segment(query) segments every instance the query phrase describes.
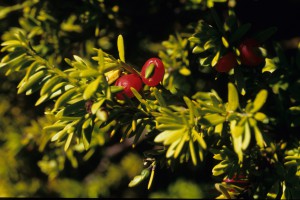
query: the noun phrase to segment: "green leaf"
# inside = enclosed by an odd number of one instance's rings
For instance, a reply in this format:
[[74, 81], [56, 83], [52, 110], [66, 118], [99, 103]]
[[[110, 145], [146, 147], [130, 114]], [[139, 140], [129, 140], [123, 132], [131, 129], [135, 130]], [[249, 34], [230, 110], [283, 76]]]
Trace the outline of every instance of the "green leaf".
[[92, 114], [95, 114], [100, 107], [102, 106], [106, 99], [104, 98], [103, 98], [98, 101], [93, 103], [93, 106], [92, 104], [91, 110]]
[[171, 143], [171, 144], [168, 149], [166, 153], [166, 158], [170, 158], [174, 155], [175, 149], [175, 148], [178, 144], [180, 142], [180, 138], [176, 138], [178, 139]]
[[216, 183], [215, 186], [216, 189], [223, 194], [226, 198], [227, 199], [232, 199], [232, 198], [226, 188], [221, 184]]
[[73, 103], [69, 105], [68, 105], [63, 109], [62, 114], [65, 116], [74, 115], [72, 114], [76, 113], [83, 111], [86, 112], [85, 107], [85, 102], [84, 100], [80, 100], [80, 101]]
[[195, 109], [194, 106], [193, 102], [186, 96], [183, 97], [183, 98], [185, 102], [188, 107], [190, 120], [190, 124], [193, 124], [195, 115], [194, 112]]
[[79, 76], [82, 78], [90, 77], [94, 77], [99, 76], [100, 73], [96, 70], [91, 68], [84, 70], [80, 70]]
[[192, 73], [191, 72], [188, 68], [184, 66], [185, 67], [181, 67], [179, 70], [179, 73], [184, 76], [188, 76]]
[[44, 95], [50, 91], [53, 87], [54, 86], [62, 80], [59, 76], [54, 76], [50, 78], [42, 87], [40, 91], [40, 94], [41, 96]]
[[124, 87], [122, 86], [110, 86], [110, 89], [112, 93], [116, 93], [120, 92], [124, 90]]
[[128, 186], [129, 187], [133, 187], [137, 185], [143, 180], [144, 180], [144, 177], [140, 175], [136, 175], [138, 176], [135, 176], [133, 180], [131, 180]]
[[97, 90], [99, 86], [101, 78], [102, 77], [99, 77], [93, 81], [89, 84], [88, 85], [85, 89], [83, 94], [83, 98], [86, 100], [91, 98]]
[[57, 141], [58, 140], [63, 137], [63, 136], [67, 134], [67, 129], [66, 128], [58, 132], [51, 138], [51, 142]]
[[251, 134], [250, 127], [248, 122], [246, 122], [245, 125], [243, 142], [242, 143], [242, 149], [245, 150], [246, 150], [250, 143], [251, 138]]
[[255, 136], [257, 143], [257, 145], [261, 148], [265, 147], [264, 146], [264, 141], [262, 135], [262, 134], [259, 128], [255, 125], [253, 128], [254, 128]]
[[100, 48], [98, 51], [98, 60], [99, 58], [98, 63], [99, 72], [102, 73], [104, 72], [104, 66], [105, 68], [104, 61], [104, 55], [102, 50]]
[[54, 131], [63, 130], [61, 129], [65, 128], [66, 125], [64, 124], [60, 125], [62, 124], [52, 124], [54, 125], [45, 126], [43, 129], [43, 130], [48, 131]]
[[91, 118], [89, 118], [83, 123], [82, 130], [82, 139], [85, 150], [88, 150], [89, 148], [92, 137], [92, 129]]
[[265, 58], [265, 65], [262, 69], [262, 73], [267, 72], [273, 73], [277, 68], [277, 66], [274, 60], [269, 58]]
[[266, 41], [268, 39], [274, 34], [277, 32], [278, 28], [276, 27], [271, 27], [269, 28], [268, 28], [264, 30], [261, 31], [254, 36], [255, 39], [262, 43]]
[[192, 53], [196, 54], [201, 53], [205, 51], [206, 51], [203, 47], [197, 46], [195, 46], [192, 51]]
[[35, 84], [37, 84], [39, 80], [43, 78], [46, 74], [46, 70], [41, 70], [30, 76], [30, 78], [22, 84], [18, 90], [18, 94], [22, 93], [29, 89]]
[[149, 169], [143, 169], [140, 175], [138, 175], [133, 178], [128, 185], [128, 187], [133, 187], [139, 184], [140, 183], [150, 175], [150, 173]]
[[234, 120], [230, 122], [230, 127], [231, 133], [234, 138], [237, 138], [241, 136], [244, 132], [245, 128], [244, 124], [238, 125], [240, 124], [235, 123], [238, 121]]
[[225, 160], [222, 161], [213, 167], [212, 172], [213, 176], [218, 176], [224, 174], [226, 171], [227, 166], [228, 168], [228, 162]]
[[163, 130], [161, 131], [168, 130], [176, 130], [181, 129], [185, 126], [179, 123], [173, 122], [175, 123], [165, 123], [161, 124], [156, 127], [158, 130]]
[[234, 85], [235, 84], [233, 84], [229, 82], [228, 85], [228, 102], [227, 111], [235, 111], [239, 106], [239, 100], [238, 93]]
[[205, 140], [203, 138], [202, 133], [200, 136], [200, 132], [199, 134], [195, 129], [192, 129], [193, 136], [195, 137], [202, 149], [206, 149], [207, 147]]
[[181, 151], [182, 150], [184, 145], [186, 141], [186, 138], [189, 136], [185, 133], [181, 138], [180, 141], [177, 146], [174, 153], [174, 157], [175, 159], [180, 155]]
[[255, 100], [254, 100], [252, 109], [249, 111], [252, 113], [254, 113], [261, 109], [261, 108], [265, 103], [268, 95], [268, 91], [264, 89], [260, 91], [256, 96]]
[[119, 55], [120, 60], [123, 62], [125, 62], [125, 54], [124, 47], [124, 43], [122, 35], [119, 35], [117, 40], [117, 44]]
[[56, 110], [60, 107], [62, 106], [72, 98], [77, 92], [77, 88], [74, 87], [70, 89], [61, 95], [57, 100], [54, 106], [54, 110]]
[[189, 142], [190, 156], [191, 154], [192, 161], [195, 167], [196, 165], [197, 167], [197, 158], [194, 145], [193, 141], [190, 139]]
[[72, 140], [74, 133], [75, 132], [73, 132], [69, 133], [69, 134], [64, 147], [64, 151], [67, 151], [72, 141]]
[[50, 98], [50, 95], [49, 94], [45, 94], [41, 96], [40, 97], [37, 101], [36, 100], [35, 106], [37, 106], [44, 102]]
[[228, 48], [229, 46], [229, 44], [225, 37], [222, 36], [222, 42], [225, 48]]
[[254, 116], [255, 119], [262, 122], [267, 122], [268, 121], [267, 117], [264, 113], [260, 112], [256, 112]]
[[217, 52], [212, 60], [211, 65], [213, 67], [216, 65], [219, 59], [220, 55], [220, 51], [217, 51]]
[[[181, 129], [170, 130], [166, 130], [162, 132], [155, 137], [154, 142], [158, 143], [162, 143], [162, 141], [165, 145], [169, 144], [173, 142], [173, 140], [180, 138], [179, 136], [182, 136], [184, 133], [184, 128], [183, 130], [181, 126]], [[165, 143], [165, 141], [167, 141], [166, 144]]]
[[204, 116], [200, 119], [200, 122], [204, 124], [204, 125], [213, 126], [217, 125], [224, 122], [226, 119], [225, 117], [218, 114], [208, 114]]
[[154, 87], [153, 90], [156, 100], [157, 99], [160, 106], [166, 107], [166, 103], [162, 95], [156, 87]]
[[251, 24], [249, 23], [245, 23], [247, 24], [244, 24], [239, 27], [238, 28], [235, 32], [234, 31], [230, 38], [230, 43], [231, 43], [235, 42], [244, 37], [245, 34], [250, 30], [251, 26]]

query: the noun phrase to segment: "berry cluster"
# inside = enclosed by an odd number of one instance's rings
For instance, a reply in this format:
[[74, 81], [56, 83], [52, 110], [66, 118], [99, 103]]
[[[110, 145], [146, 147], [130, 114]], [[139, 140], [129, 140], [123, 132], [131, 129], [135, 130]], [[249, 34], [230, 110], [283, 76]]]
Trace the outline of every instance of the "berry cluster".
[[[248, 38], [241, 42], [238, 48], [240, 55], [239, 57], [242, 65], [254, 67], [257, 66], [263, 62], [264, 60], [263, 56], [260, 54], [259, 49], [260, 45], [258, 41], [252, 38]], [[236, 54], [230, 51], [224, 55], [220, 58], [215, 67], [216, 71], [221, 72], [229, 72], [230, 70], [238, 65], [237, 58]]]
[[165, 70], [164, 66], [161, 60], [157, 58], [151, 58], [146, 61], [141, 70], [141, 71], [140, 75], [134, 74], [127, 74], [123, 75], [116, 80], [115, 85], [118, 86], [122, 86], [124, 89], [120, 92], [116, 94], [117, 99], [122, 100], [124, 99], [124, 95], [130, 98], [134, 97], [134, 95], [131, 90], [130, 88], [132, 87], [138, 91], [142, 90], [143, 83], [147, 85], [152, 87], [156, 86], [162, 81], [164, 76]]

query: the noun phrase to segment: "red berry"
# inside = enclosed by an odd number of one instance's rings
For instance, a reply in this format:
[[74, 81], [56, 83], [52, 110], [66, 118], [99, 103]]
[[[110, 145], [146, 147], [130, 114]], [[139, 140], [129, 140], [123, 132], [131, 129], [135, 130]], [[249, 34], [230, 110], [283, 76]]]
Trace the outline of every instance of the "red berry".
[[228, 72], [233, 68], [238, 65], [236, 58], [236, 56], [233, 52], [229, 52], [227, 53], [223, 56], [221, 57], [217, 63], [214, 68], [219, 72]]
[[136, 89], [138, 91], [140, 91], [142, 87], [142, 81], [140, 77], [136, 74], [126, 74], [128, 75], [124, 75], [118, 78], [115, 83], [115, 86], [122, 86], [124, 89], [120, 92], [116, 94], [117, 99], [122, 100], [124, 99], [124, 96], [122, 95], [125, 95], [130, 98], [134, 97], [134, 95], [131, 90], [130, 88], [132, 87]]
[[245, 40], [240, 44], [239, 48], [241, 63], [248, 66], [256, 66], [263, 62], [264, 60], [264, 59], [260, 53], [259, 48], [260, 45], [257, 40], [250, 38]]
[[[151, 58], [147, 60], [143, 66], [141, 72], [141, 76], [142, 80], [146, 85], [151, 86], [155, 86], [159, 84], [163, 79], [165, 71], [164, 65], [163, 64], [161, 60], [157, 58]], [[152, 73], [151, 73], [150, 77], [146, 77], [146, 71], [151, 64], [154, 64], [154, 68]]]
[[240, 183], [241, 184], [247, 184], [248, 182], [248, 180], [246, 176], [242, 175], [234, 175], [231, 179], [229, 178], [224, 179], [223, 181], [227, 183], [231, 183], [236, 184], [234, 183], [238, 184]]

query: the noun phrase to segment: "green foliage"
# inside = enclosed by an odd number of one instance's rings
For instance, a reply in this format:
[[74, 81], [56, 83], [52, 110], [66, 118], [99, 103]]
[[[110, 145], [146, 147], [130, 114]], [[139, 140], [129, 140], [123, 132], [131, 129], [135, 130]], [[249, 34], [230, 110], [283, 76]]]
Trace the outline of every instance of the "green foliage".
[[[176, 30], [174, 34], [167, 33], [168, 40], [161, 40], [158, 48], [153, 51], [164, 63], [165, 73], [163, 81], [155, 87], [144, 85], [141, 91], [130, 88], [135, 97], [118, 100], [115, 95], [124, 88], [113, 84], [120, 76], [133, 73], [139, 75], [140, 68], [134, 64], [149, 56], [149, 51], [141, 58], [132, 57], [132, 51], [136, 54], [145, 47], [135, 47], [136, 39], [131, 40], [124, 27], [128, 22], [124, 17], [130, 6], [121, 2], [110, 2], [102, 0], [80, 0], [78, 8], [74, 9], [71, 1], [64, 2], [35, 0], [1, 5], [0, 19], [10, 22], [8, 16], [15, 14], [18, 23], [6, 26], [2, 35], [0, 71], [8, 80], [1, 89], [6, 92], [5, 86], [11, 77], [16, 94], [30, 99], [32, 105], [44, 110], [40, 113], [34, 113], [34, 120], [21, 113], [22, 109], [10, 102], [11, 95], [0, 101], [1, 130], [0, 155], [4, 164], [0, 169], [1, 181], [0, 196], [32, 197], [36, 196], [75, 197], [110, 197], [119, 187], [124, 189], [117, 195], [121, 195], [140, 187], [151, 189], [160, 182], [161, 176], [158, 171], [165, 169], [175, 171], [182, 165], [201, 170], [205, 167], [213, 175], [204, 174], [210, 181], [207, 185], [215, 186], [216, 198], [298, 198], [300, 169], [299, 164], [299, 141], [300, 97], [298, 93], [300, 64], [299, 44], [295, 55], [288, 55], [279, 43], [271, 41], [278, 28], [270, 26], [263, 30], [253, 30], [252, 24], [240, 21], [235, 11], [235, 1], [212, 0], [206, 1], [177, 1], [184, 5], [181, 11], [187, 13], [199, 8], [203, 14], [192, 22], [183, 24], [184, 28]], [[186, 198], [203, 198], [206, 194], [195, 183], [179, 179], [163, 191], [149, 193], [149, 197]], [[253, 37], [260, 41], [264, 62], [252, 68], [240, 62], [239, 44], [247, 37]], [[213, 70], [222, 56], [230, 51], [235, 53], [238, 64], [229, 73], [221, 74]], [[156, 1], [150, 1], [152, 6], [149, 12], [156, 12], [160, 4]], [[217, 12], [217, 2], [224, 6], [225, 16]], [[33, 178], [27, 176], [36, 169], [41, 173]], [[154, 69], [150, 65], [145, 76], [150, 77]], [[17, 160], [25, 154], [27, 159]], [[225, 82], [217, 82], [225, 76]], [[150, 35], [148, 29], [143, 37]], [[23, 169], [28, 161], [31, 165]], [[114, 157], [125, 151], [119, 158]], [[130, 196], [139, 196], [136, 192]], [[207, 83], [204, 87], [198, 84]]]

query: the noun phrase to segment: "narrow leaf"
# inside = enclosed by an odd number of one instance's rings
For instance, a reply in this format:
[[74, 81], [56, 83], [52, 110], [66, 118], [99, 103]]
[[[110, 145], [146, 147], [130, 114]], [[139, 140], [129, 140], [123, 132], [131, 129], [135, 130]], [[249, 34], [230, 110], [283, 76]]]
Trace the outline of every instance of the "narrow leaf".
[[24, 82], [24, 84], [22, 84], [20, 88], [19, 88], [17, 93], [19, 94], [24, 92], [29, 89], [35, 84], [37, 84], [38, 81], [44, 77], [45, 74], [46, 76], [46, 70], [42, 70], [37, 72], [31, 76], [30, 77], [28, 80], [29, 81]]
[[83, 94], [83, 98], [86, 100], [91, 98], [97, 90], [99, 86], [101, 78], [100, 80], [100, 77], [98, 77], [98, 78], [90, 83], [85, 89]]
[[246, 150], [250, 143], [251, 138], [251, 134], [250, 127], [248, 122], [246, 122], [245, 124], [244, 139], [243, 137], [242, 148], [244, 150]]
[[219, 59], [220, 55], [220, 51], [218, 51], [213, 58], [211, 62], [211, 66], [214, 67], [217, 63]]
[[250, 30], [251, 26], [251, 24], [249, 23], [247, 23], [242, 25], [234, 32], [233, 33], [230, 38], [230, 42], [232, 43], [239, 40], [240, 39]]
[[208, 114], [204, 116], [202, 116], [204, 117], [200, 119], [200, 123], [201, 122], [206, 125], [210, 126], [214, 126], [224, 122], [226, 119], [225, 117], [218, 114]]
[[260, 130], [257, 126], [252, 127], [254, 128], [255, 136], [257, 143], [258, 146], [262, 148], [263, 148], [264, 144], [264, 142], [261, 131]]
[[72, 132], [69, 134], [64, 147], [64, 151], [67, 151], [71, 143], [74, 133], [75, 132]]
[[124, 43], [122, 35], [119, 35], [117, 40], [117, 44], [119, 55], [120, 60], [123, 62], [125, 62], [125, 54], [124, 47]]
[[193, 141], [190, 139], [189, 142], [189, 147], [192, 160], [192, 161], [195, 167], [197, 164], [197, 158], [195, 150]]
[[58, 98], [54, 106], [54, 110], [56, 110], [60, 107], [62, 106], [74, 96], [75, 93], [76, 95], [76, 88], [74, 88], [76, 87], [72, 88], [67, 91]]
[[261, 108], [265, 103], [268, 95], [268, 91], [264, 89], [262, 90], [257, 94], [255, 99], [253, 103], [253, 108], [249, 111], [252, 113], [254, 113], [261, 109]]
[[233, 84], [229, 82], [228, 85], [228, 104], [227, 111], [234, 111], [238, 108], [239, 104], [239, 100], [238, 93], [234, 85], [235, 84]]

